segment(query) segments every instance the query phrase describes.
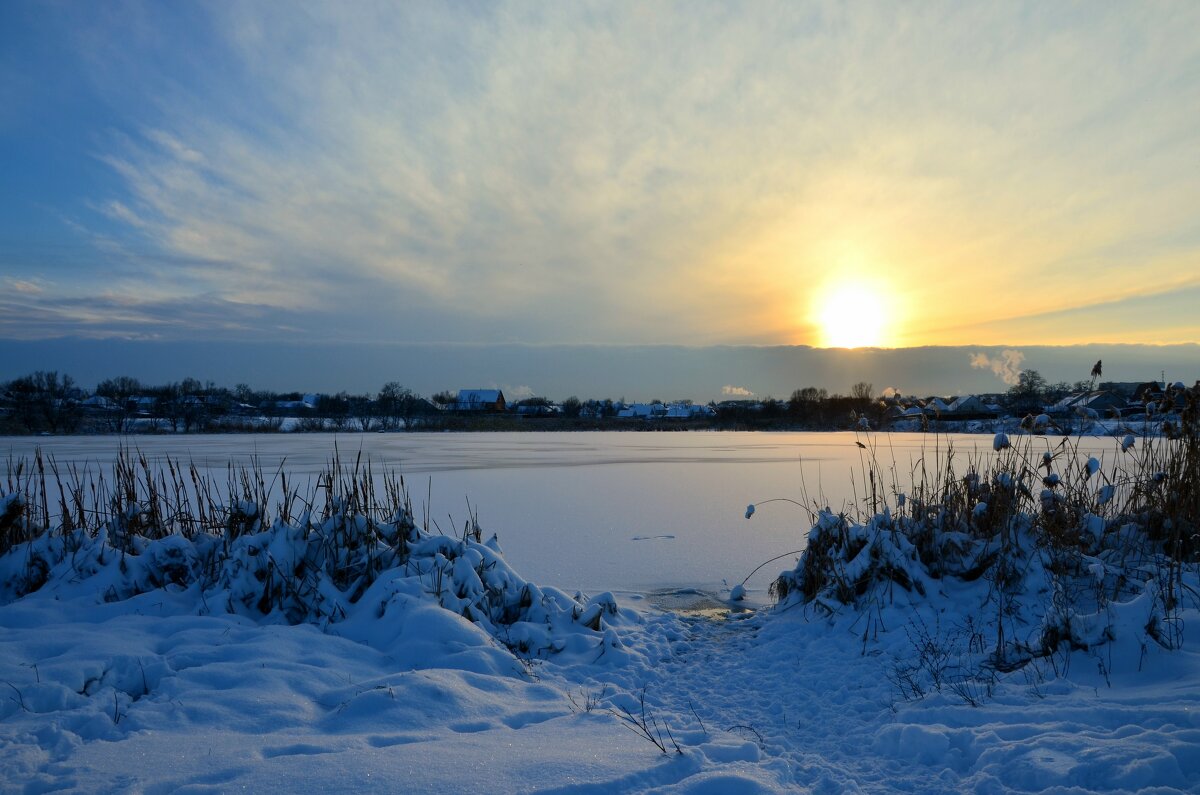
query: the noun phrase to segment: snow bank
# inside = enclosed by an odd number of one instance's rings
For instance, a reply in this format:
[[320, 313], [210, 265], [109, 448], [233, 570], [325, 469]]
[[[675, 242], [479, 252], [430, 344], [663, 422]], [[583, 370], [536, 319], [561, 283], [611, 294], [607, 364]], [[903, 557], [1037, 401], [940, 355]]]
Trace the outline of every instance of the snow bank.
[[[587, 598], [525, 581], [505, 562], [495, 537], [483, 543], [477, 524], [455, 538], [417, 528], [410, 511], [401, 509], [384, 522], [335, 497], [320, 515], [309, 511], [291, 522], [282, 517], [268, 523], [257, 503], [238, 500], [223, 511], [224, 532], [167, 533], [152, 517], [152, 506], [133, 504], [116, 513], [95, 532], [60, 527], [12, 545], [0, 559], [0, 605], [28, 598], [81, 599], [113, 603], [156, 591], [187, 592], [197, 614], [229, 613], [261, 623], [309, 624], [386, 646], [400, 659], [415, 663], [426, 656], [443, 659], [449, 649], [497, 645], [526, 661], [558, 654], [589, 656], [619, 665], [629, 654], [613, 629], [639, 620], [633, 612], [620, 609], [610, 593]], [[0, 506], [22, 505], [19, 496], [0, 497]], [[498, 659], [489, 666], [490, 670], [506, 667]]]

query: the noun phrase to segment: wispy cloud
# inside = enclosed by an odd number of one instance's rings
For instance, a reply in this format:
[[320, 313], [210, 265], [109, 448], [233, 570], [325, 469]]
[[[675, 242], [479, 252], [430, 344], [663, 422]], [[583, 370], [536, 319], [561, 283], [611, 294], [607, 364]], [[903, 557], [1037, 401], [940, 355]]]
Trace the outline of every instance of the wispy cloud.
[[19, 294], [28, 295], [37, 295], [43, 293], [45, 288], [42, 283], [36, 280], [27, 280], [10, 278], [6, 277], [4, 280], [5, 289]]
[[108, 201], [98, 208], [100, 212], [117, 221], [139, 230], [147, 228], [147, 223], [128, 207], [120, 201], [114, 199]]
[[[310, 316], [322, 334], [340, 338], [716, 343], [804, 342], [812, 332], [798, 309], [826, 274], [860, 267], [892, 276], [925, 330], [1005, 318], [1011, 309], [1068, 294], [1081, 303], [1101, 301], [1106, 284], [1129, 290], [1196, 256], [1200, 238], [1190, 207], [1200, 205], [1200, 181], [1178, 179], [1180, 164], [1200, 161], [1200, 86], [1186, 77], [1199, 51], [1200, 6], [1163, 6], [1134, 19], [1122, 9], [921, 4], [916, 6], [657, 4], [341, 5], [291, 4], [130, 5], [119, 19], [89, 18], [75, 33], [98, 93], [118, 111], [119, 123], [97, 134], [97, 156], [114, 180], [90, 199], [98, 254], [94, 283], [127, 296], [186, 301], [190, 296]], [[968, 341], [911, 337], [901, 343]], [[1179, 334], [1200, 337], [1196, 321]]]
[[722, 386], [721, 394], [725, 396], [738, 397], [753, 397], [755, 393], [741, 386], [728, 385]]
[[27, 292], [11, 296], [0, 294], [0, 338], [17, 339], [37, 339], [70, 335], [86, 338], [119, 337], [129, 339], [178, 339], [181, 333], [201, 333], [210, 339], [235, 339], [267, 329], [273, 331], [275, 337], [295, 337], [303, 319], [283, 313], [271, 306], [233, 303], [216, 295], [194, 295], [183, 298], [170, 297], [139, 299], [122, 294], [91, 294], [68, 297]]

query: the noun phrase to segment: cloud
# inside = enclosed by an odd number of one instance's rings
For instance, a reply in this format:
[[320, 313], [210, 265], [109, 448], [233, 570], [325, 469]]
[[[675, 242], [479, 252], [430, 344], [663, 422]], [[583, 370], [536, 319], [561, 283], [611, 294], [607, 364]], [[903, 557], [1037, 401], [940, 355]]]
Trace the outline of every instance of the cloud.
[[971, 367], [977, 369], [989, 369], [1004, 383], [1008, 385], [1014, 385], [1018, 383], [1021, 370], [1021, 365], [1025, 357], [1023, 353], [1016, 350], [1006, 349], [993, 358], [984, 353], [973, 353], [970, 357]]
[[12, 297], [0, 292], [0, 338], [17, 339], [34, 339], [72, 335], [86, 338], [177, 339], [181, 332], [202, 333], [210, 339], [242, 339], [262, 328], [273, 328], [282, 337], [301, 335], [305, 318], [295, 313], [284, 313], [271, 306], [231, 302], [215, 295], [196, 295], [185, 298], [154, 296], [135, 298], [120, 294], [95, 294], [68, 296], [17, 290]]
[[882, 391], [881, 396], [884, 398], [890, 398], [898, 396], [901, 394], [899, 390], [893, 387], [889, 386]]
[[96, 209], [115, 220], [122, 222], [137, 229], [145, 229], [147, 225], [144, 221], [120, 201], [114, 199], [109, 201], [101, 207]]
[[[1178, 163], [1194, 161], [1199, 82], [1185, 80], [1198, 53], [1199, 6], [1158, 7], [1132, 20], [1120, 7], [1019, 9], [1003, 5], [822, 6], [788, 3], [747, 9], [721, 4], [417, 4], [354, 7], [296, 4], [132, 4], [119, 15], [80, 13], [77, 47], [60, 48], [113, 113], [90, 137], [111, 179], [86, 199], [97, 231], [93, 275], [75, 285], [186, 301], [195, 295], [310, 314], [314, 333], [347, 339], [716, 344], [805, 342], [813, 332], [795, 310], [817, 282], [856, 263], [879, 272], [923, 272], [902, 288], [922, 311], [925, 337], [903, 344], [954, 343], [932, 330], [997, 320], [1004, 307], [1052, 305], [1064, 294], [1095, 303], [1102, 290], [1160, 277], [1195, 259], [1200, 180], [1177, 180]], [[978, 300], [944, 301], [938, 295], [979, 293], [979, 273], [1005, 264], [1007, 278]], [[1200, 338], [1192, 319], [1165, 337]], [[0, 263], [19, 280], [34, 275]]]
[[737, 397], [753, 397], [755, 393], [743, 387], [731, 385], [726, 385], [722, 387], [722, 395]]
[[39, 280], [28, 280], [9, 278], [5, 278], [4, 283], [6, 288], [13, 292], [28, 295], [37, 295], [43, 293], [45, 288]]
[[1056, 340], [1056, 344], [1163, 344], [1195, 334], [1194, 309], [1200, 302], [1200, 279], [1190, 273], [1190, 266], [1180, 266], [1176, 278], [1166, 280], [1164, 284], [1141, 285], [1136, 289], [1122, 290], [1122, 297], [1077, 305], [1060, 306], [1050, 311], [1029, 312], [953, 330], [950, 334], [964, 334], [978, 340], [1006, 341], [1008, 345], [1042, 345], [1046, 339]]

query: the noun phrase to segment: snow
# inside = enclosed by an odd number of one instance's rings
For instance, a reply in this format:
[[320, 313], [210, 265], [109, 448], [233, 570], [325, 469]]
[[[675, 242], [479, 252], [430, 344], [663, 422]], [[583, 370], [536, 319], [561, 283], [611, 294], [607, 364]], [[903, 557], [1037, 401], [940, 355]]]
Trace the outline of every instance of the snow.
[[[116, 537], [78, 544], [51, 567], [45, 586], [19, 598], [11, 583], [31, 554], [62, 553], [65, 537], [35, 543], [0, 564], [0, 792], [289, 792], [297, 791], [754, 793], [815, 792], [1175, 792], [1200, 790], [1200, 608], [1192, 601], [1181, 609], [1182, 647], [1168, 651], [1146, 637], [1156, 597], [1150, 588], [1101, 612], [1074, 614], [1070, 627], [1081, 647], [997, 677], [975, 706], [948, 687], [906, 700], [895, 684], [898, 666], [914, 658], [914, 638], [931, 637], [955, 658], [970, 653], [960, 632], [986, 597], [987, 583], [926, 579], [923, 600], [901, 591], [864, 613], [844, 605], [827, 612], [791, 599], [771, 609], [761, 589], [744, 588], [736, 611], [713, 590], [571, 592], [531, 578], [499, 547], [510, 547], [507, 528], [488, 540], [409, 532], [414, 563], [384, 570], [353, 603], [334, 575], [353, 560], [332, 560], [308, 610], [282, 596], [266, 614], [257, 607], [259, 559], [324, 562], [320, 537], [261, 521], [240, 537], [222, 575], [203, 582], [195, 574], [206, 540], [167, 537], [122, 557], [102, 548]], [[794, 538], [862, 543], [853, 562], [910, 566], [915, 553], [905, 542], [823, 511], [811, 532], [798, 510], [787, 517]], [[741, 533], [755, 532], [775, 511], [746, 509], [743, 491], [726, 506]], [[629, 544], [662, 567], [671, 561], [642, 544]], [[1094, 535], [1105, 532], [1104, 520], [1088, 515], [1082, 525]], [[1100, 585], [1109, 573], [1098, 559], [1086, 569]], [[484, 601], [503, 588], [520, 601]], [[1081, 458], [1089, 473], [1104, 456]], [[1195, 570], [1185, 570], [1190, 587], [1200, 588]], [[899, 520], [885, 511], [878, 526]]]
[[[1033, 689], [1020, 677], [1000, 686], [993, 700], [975, 709], [942, 694], [913, 704], [897, 700], [886, 679], [890, 655], [905, 651], [899, 627], [864, 646], [861, 627], [848, 615], [831, 622], [793, 611], [722, 620], [645, 611], [646, 623], [627, 631], [625, 644], [643, 651], [623, 667], [541, 663], [534, 676], [494, 669], [483, 639], [452, 637], [460, 657], [434, 653], [400, 664], [394, 650], [307, 626], [260, 625], [236, 616], [195, 616], [186, 593], [156, 593], [115, 605], [27, 598], [0, 611], [0, 669], [30, 711], [6, 701], [0, 728], [5, 789], [88, 791], [291, 792], [300, 785], [314, 791], [356, 791], [373, 786], [416, 792], [636, 792], [953, 791], [1183, 791], [1200, 786], [1200, 661], [1191, 649], [1115, 658], [1102, 676], [1094, 660], [1077, 653], [1068, 676], [1050, 678]], [[617, 704], [635, 709], [643, 687], [653, 716], [671, 731], [685, 753], [664, 755], [604, 709]], [[586, 693], [599, 697], [599, 706], [586, 710]]]

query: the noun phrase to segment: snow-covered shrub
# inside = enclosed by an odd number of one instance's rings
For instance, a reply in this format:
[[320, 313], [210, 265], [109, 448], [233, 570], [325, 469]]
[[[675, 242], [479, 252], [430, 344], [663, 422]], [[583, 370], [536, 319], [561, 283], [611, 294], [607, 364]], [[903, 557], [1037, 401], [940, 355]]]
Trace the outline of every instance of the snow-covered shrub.
[[368, 464], [346, 470], [335, 460], [319, 480], [316, 493], [305, 500], [286, 492], [272, 517], [267, 511], [268, 497], [261, 471], [242, 472], [231, 478], [224, 498], [195, 472], [169, 463], [164, 470], [124, 454], [115, 466], [112, 490], [94, 485], [95, 504], [54, 527], [34, 522], [36, 495], [45, 489], [29, 484], [23, 491], [0, 496], [0, 528], [8, 542], [0, 557], [0, 605], [39, 591], [95, 593], [104, 601], [118, 601], [159, 589], [197, 589], [201, 610], [222, 610], [270, 622], [332, 624], [345, 620], [357, 604], [375, 605], [375, 618], [384, 622], [397, 604], [432, 603], [477, 626], [523, 659], [570, 650], [600, 654], [623, 645], [611, 629], [635, 618], [619, 608], [610, 593], [587, 599], [527, 582], [506, 564], [495, 536], [485, 541], [476, 517], [470, 517], [460, 536], [449, 536], [417, 526], [403, 482], [389, 476], [377, 484]]
[[785, 602], [794, 594], [799, 594], [805, 602], [852, 604], [878, 584], [895, 584], [905, 590], [924, 594], [928, 577], [919, 567], [918, 551], [893, 520], [889, 508], [872, 518], [865, 525], [850, 521], [844, 514], [821, 511], [817, 522], [810, 531], [807, 545], [795, 570], [782, 573], [772, 586], [776, 598]]
[[806, 546], [794, 569], [780, 573], [771, 590], [781, 606], [811, 605], [830, 615], [844, 608], [864, 611], [947, 603], [988, 628], [986, 649], [977, 649], [977, 664], [1007, 671], [1064, 650], [1091, 650], [1122, 637], [1173, 648], [1179, 644], [1178, 609], [1185, 598], [1197, 599], [1200, 565], [1200, 387], [1174, 389], [1170, 399], [1185, 403], [1173, 439], [1147, 439], [1139, 446], [1117, 437], [1112, 466], [1079, 454], [1068, 439], [1035, 453], [1033, 437], [996, 439], [991, 462], [971, 461], [962, 475], [954, 474], [954, 452], [948, 449], [927, 478], [919, 477], [889, 505], [882, 506], [874, 484], [888, 481], [871, 460], [871, 492], [858, 516], [817, 509]]

